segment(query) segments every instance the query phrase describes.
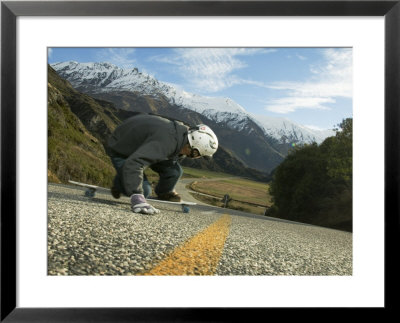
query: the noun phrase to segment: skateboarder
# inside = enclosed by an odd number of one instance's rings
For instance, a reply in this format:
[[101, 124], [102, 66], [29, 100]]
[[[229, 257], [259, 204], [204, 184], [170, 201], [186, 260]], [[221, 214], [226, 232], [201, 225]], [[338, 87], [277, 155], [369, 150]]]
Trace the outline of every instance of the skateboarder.
[[183, 171], [179, 163], [180, 160], [186, 157], [192, 158], [211, 157], [216, 151], [218, 147], [218, 139], [212, 130], [207, 125], [200, 125], [190, 128], [181, 122], [154, 115], [139, 114], [125, 120], [114, 132], [110, 137], [108, 141], [107, 153], [110, 157], [117, 173], [115, 177], [111, 191], [114, 198], [119, 198], [122, 193], [130, 198], [132, 211], [136, 213], [152, 214], [160, 212], [149, 204], [146, 199], [151, 193], [151, 186], [144, 173], [144, 168], [149, 167], [158, 173], [160, 178], [155, 190], [158, 198], [163, 200], [179, 202], [181, 198], [174, 188], [181, 176]]

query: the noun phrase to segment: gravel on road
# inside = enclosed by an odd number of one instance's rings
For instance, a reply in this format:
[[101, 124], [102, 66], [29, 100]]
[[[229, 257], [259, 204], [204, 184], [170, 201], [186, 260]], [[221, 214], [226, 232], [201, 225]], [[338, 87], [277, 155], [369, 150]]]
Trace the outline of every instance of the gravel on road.
[[[107, 192], [97, 192], [94, 198], [84, 197], [84, 189], [72, 186], [49, 184], [48, 189], [48, 275], [145, 275], [181, 247], [194, 239], [201, 240], [218, 238], [221, 230], [225, 230], [223, 242], [212, 248], [221, 248], [220, 252], [206, 251], [220, 256], [214, 270], [213, 275], [352, 275], [352, 234], [347, 232], [250, 215], [230, 210], [199, 205], [191, 207], [191, 213], [182, 213], [180, 206], [164, 204], [154, 205], [162, 211], [152, 216], [133, 213], [130, 208], [129, 198], [123, 197], [117, 201]], [[225, 229], [214, 226], [222, 217], [228, 219]], [[202, 241], [197, 249], [210, 248], [210, 243]], [[196, 274], [210, 274], [210, 270], [195, 270]], [[196, 251], [192, 257], [203, 257]], [[182, 257], [190, 258], [190, 254]]]

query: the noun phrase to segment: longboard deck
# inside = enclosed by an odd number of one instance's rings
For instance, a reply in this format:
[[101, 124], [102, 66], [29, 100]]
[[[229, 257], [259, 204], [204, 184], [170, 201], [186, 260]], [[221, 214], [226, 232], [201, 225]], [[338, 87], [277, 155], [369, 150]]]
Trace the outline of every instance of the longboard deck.
[[193, 202], [185, 201], [177, 202], [162, 200], [158, 199], [154, 197], [148, 197], [150, 198], [146, 198], [146, 200], [151, 201], [163, 203], [179, 205], [197, 205], [197, 203]]
[[[146, 198], [146, 200], [155, 202], [165, 203], [168, 204], [181, 205], [184, 213], [188, 213], [190, 210], [189, 206], [196, 205], [198, 203], [186, 201], [176, 202], [161, 200], [154, 197], [149, 197], [151, 198]], [[88, 197], [94, 197], [97, 190], [100, 189], [109, 190], [98, 186], [79, 182], [69, 180], [68, 182], [75, 185], [87, 188], [85, 192], [85, 196]]]
[[90, 188], [94, 190], [96, 190], [100, 188], [101, 188], [101, 187], [89, 184], [73, 181], [69, 180], [68, 182], [75, 185], [83, 187]]

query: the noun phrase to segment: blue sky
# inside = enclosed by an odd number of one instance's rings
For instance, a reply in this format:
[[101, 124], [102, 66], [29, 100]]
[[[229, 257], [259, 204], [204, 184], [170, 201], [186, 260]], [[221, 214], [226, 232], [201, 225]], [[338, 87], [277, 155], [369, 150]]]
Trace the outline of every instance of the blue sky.
[[48, 52], [49, 63], [68, 61], [89, 62], [108, 62], [125, 69], [138, 68], [140, 72], [149, 74], [161, 81], [178, 86], [188, 92], [208, 96], [229, 97], [238, 103], [251, 113], [286, 118], [303, 125], [318, 129], [331, 129], [345, 118], [352, 117], [352, 49], [348, 48], [50, 48]]

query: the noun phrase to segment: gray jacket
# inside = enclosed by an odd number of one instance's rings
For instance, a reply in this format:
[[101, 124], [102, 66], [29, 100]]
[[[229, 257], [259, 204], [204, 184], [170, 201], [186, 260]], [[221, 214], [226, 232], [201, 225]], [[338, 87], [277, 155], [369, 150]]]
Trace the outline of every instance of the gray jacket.
[[153, 115], [140, 114], [127, 119], [119, 126], [115, 130], [108, 141], [107, 153], [112, 157], [118, 157], [126, 159], [123, 168], [122, 179], [125, 190], [128, 196], [134, 193], [142, 192], [143, 176], [143, 172], [146, 167], [164, 160], [178, 160], [180, 151], [188, 141], [187, 136], [189, 128], [180, 122]]

